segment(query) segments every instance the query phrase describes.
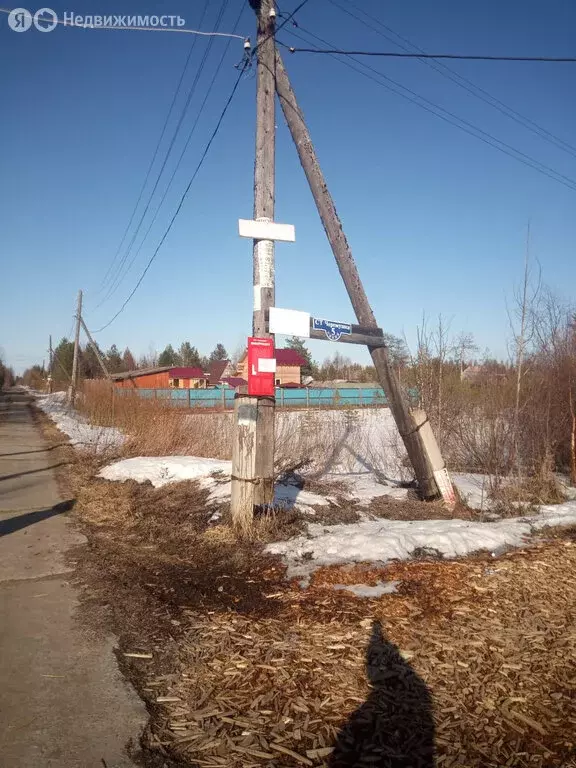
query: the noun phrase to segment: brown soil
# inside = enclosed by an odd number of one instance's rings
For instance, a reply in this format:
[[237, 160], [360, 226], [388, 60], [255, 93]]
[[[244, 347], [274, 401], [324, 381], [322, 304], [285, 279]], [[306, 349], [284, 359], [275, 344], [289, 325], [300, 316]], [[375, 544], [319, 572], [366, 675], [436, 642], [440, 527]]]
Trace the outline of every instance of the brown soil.
[[[395, 562], [382, 569], [364, 565], [317, 570], [307, 590], [285, 581], [282, 563], [263, 553], [260, 541], [299, 524], [295, 517], [264, 519], [252, 541], [237, 539], [226, 522], [210, 524], [205, 494], [192, 482], [158, 488], [132, 483], [111, 483], [93, 478], [98, 462], [78, 458], [66, 471], [77, 502], [73, 512], [90, 542], [75, 554], [78, 578], [83, 587], [81, 617], [92, 628], [113, 630], [119, 637], [118, 661], [147, 704], [151, 718], [143, 742], [150, 766], [270, 766], [432, 766], [428, 737], [434, 735], [437, 766], [567, 768], [575, 765], [576, 543], [574, 530], [559, 533], [497, 559], [484, 555], [460, 561]], [[370, 583], [400, 581], [399, 593], [366, 600], [332, 588], [334, 584]], [[433, 509], [419, 502], [394, 502], [379, 500], [383, 516], [407, 514], [414, 520], [418, 509]]]

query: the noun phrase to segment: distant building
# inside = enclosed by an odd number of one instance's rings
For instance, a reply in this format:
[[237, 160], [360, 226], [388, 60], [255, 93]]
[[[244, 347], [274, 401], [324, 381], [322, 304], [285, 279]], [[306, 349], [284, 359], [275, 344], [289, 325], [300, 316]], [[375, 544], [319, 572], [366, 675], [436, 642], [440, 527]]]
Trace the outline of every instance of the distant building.
[[239, 387], [247, 385], [247, 380], [239, 377], [226, 377], [221, 380], [221, 385], [235, 389], [238, 389]]
[[479, 365], [470, 365], [463, 370], [460, 375], [462, 381], [474, 386], [478, 386], [490, 384], [500, 384], [506, 381], [507, 375], [504, 371], [498, 371]]
[[201, 368], [193, 367], [164, 366], [153, 368], [136, 370], [123, 373], [113, 374], [111, 377], [117, 387], [137, 389], [166, 389], [170, 388], [179, 389], [203, 389], [207, 387], [208, 381], [208, 375], [203, 372]]
[[215, 360], [210, 363], [208, 371], [208, 380], [210, 386], [215, 386], [220, 383], [223, 379], [228, 378], [233, 376], [235, 372], [234, 367], [230, 360]]
[[[288, 348], [281, 348], [275, 350], [275, 355], [277, 367], [275, 377], [276, 386], [301, 386], [301, 368], [306, 365], [306, 361], [295, 350]], [[245, 353], [237, 365], [236, 374], [240, 378], [247, 380], [248, 376], [248, 370], [247, 353]]]

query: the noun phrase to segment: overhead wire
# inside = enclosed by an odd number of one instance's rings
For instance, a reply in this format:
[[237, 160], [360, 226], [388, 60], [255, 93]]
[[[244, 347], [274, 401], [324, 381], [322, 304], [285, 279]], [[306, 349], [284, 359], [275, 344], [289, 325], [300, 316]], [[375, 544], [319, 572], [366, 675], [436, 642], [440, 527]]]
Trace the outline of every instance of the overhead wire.
[[[95, 308], [96, 310], [105, 303], [116, 291], [134, 262], [133, 258], [127, 269], [123, 270], [138, 236], [155, 194], [171, 154], [194, 95], [205, 66], [212, 49], [213, 42], [211, 38], [208, 43], [204, 52], [199, 66], [187, 96], [186, 101], [181, 110], [179, 118], [155, 181], [139, 220], [124, 254], [117, 269], [116, 276], [112, 281], [106, 294]], [[217, 29], [220, 24], [230, 0], [222, 0], [219, 13], [215, 25]]]
[[[121, 251], [141, 201], [153, 167], [157, 158], [160, 147], [163, 140], [176, 102], [193, 52], [195, 48], [196, 38], [194, 38], [190, 47], [175, 91], [163, 125], [161, 133], [156, 145], [152, 158], [147, 170], [146, 175], [130, 217], [128, 224], [125, 229], [122, 238], [110, 265], [107, 270], [97, 294], [102, 291]], [[209, 0], [205, 0], [205, 2], [199, 22], [201, 26], [208, 8]]]
[[[514, 159], [573, 190], [576, 190], [576, 180], [570, 178], [501, 140], [470, 122], [421, 95], [385, 74], [348, 54], [343, 58], [335, 54], [330, 54], [333, 58], [349, 68], [434, 115]], [[326, 45], [333, 46], [330, 42], [304, 28], [298, 23], [298, 30]], [[289, 34], [310, 43], [298, 33], [290, 29]], [[278, 44], [290, 50], [289, 45], [277, 40]], [[342, 53], [342, 49], [334, 49]], [[355, 62], [358, 66], [353, 65], [351, 61]]]
[[[171, 176], [165, 188], [159, 203], [146, 231], [127, 268], [125, 274], [128, 273], [143, 247], [171, 188], [176, 175], [180, 167], [193, 135], [201, 117], [205, 106], [212, 91], [215, 82], [221, 70], [224, 61], [230, 46], [230, 40], [224, 50], [205, 95], [195, 120], [189, 132]], [[246, 3], [243, 3], [241, 7], [233, 29], [236, 28], [243, 13]]]
[[[576, 147], [570, 144], [534, 121], [516, 110], [471, 80], [441, 61], [435, 61], [418, 57], [426, 65], [482, 101], [558, 148], [576, 157]], [[380, 19], [361, 8], [352, 0], [347, 0], [347, 6], [342, 5], [338, 0], [327, 0], [334, 6], [372, 31], [405, 51], [413, 50], [425, 54], [426, 52], [412, 41], [400, 34]], [[366, 17], [371, 23], [367, 21], [358, 14]], [[394, 38], [381, 30], [391, 33]]]
[[200, 159], [172, 217], [155, 250], [133, 289], [117, 312], [108, 322], [98, 329], [90, 332], [93, 334], [100, 333], [112, 324], [124, 310], [138, 289], [158, 254], [173, 226], [181, 210], [194, 181], [203, 165], [210, 149], [218, 133], [227, 112], [234, 98], [243, 75], [248, 65], [246, 61], [241, 67], [231, 92], [220, 115], [215, 127], [205, 147]]
[[426, 54], [387, 51], [345, 50], [337, 48], [322, 49], [316, 48], [304, 48], [289, 46], [288, 48], [291, 53], [330, 54], [352, 56], [419, 59], [447, 59], [481, 61], [512, 62], [566, 63], [576, 63], [576, 57], [550, 57], [487, 55], [458, 54], [450, 53]]

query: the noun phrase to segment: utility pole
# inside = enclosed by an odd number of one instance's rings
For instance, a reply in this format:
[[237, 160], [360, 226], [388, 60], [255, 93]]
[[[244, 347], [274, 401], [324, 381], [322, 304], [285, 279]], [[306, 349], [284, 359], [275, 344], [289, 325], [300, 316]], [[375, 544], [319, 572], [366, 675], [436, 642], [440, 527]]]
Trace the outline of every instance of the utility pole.
[[78, 381], [78, 363], [79, 353], [80, 331], [82, 308], [82, 290], [79, 290], [77, 302], [76, 321], [73, 362], [71, 382], [68, 395], [70, 404], [74, 405]]
[[[368, 328], [377, 328], [377, 323], [363, 286], [353, 257], [317, 158], [309, 132], [283, 64], [280, 54], [276, 49], [276, 88], [282, 109], [340, 272], [359, 324]], [[388, 399], [391, 410], [414, 470], [422, 496], [426, 499], [438, 498], [441, 491], [439, 484], [442, 477], [435, 472], [445, 472], [443, 461], [426, 415], [420, 411], [411, 411], [389, 358], [388, 351], [385, 347], [368, 347], [381, 384]]]
[[49, 335], [49, 358], [48, 381], [48, 393], [51, 394], [53, 386], [53, 356], [52, 337], [53, 336]]
[[[275, 191], [275, 43], [274, 37], [275, 25], [274, 0], [250, 0], [251, 5], [258, 15], [257, 51], [256, 146], [254, 176], [254, 220], [274, 221]], [[274, 240], [254, 240], [253, 251], [253, 280], [254, 286], [253, 337], [268, 337], [266, 326], [266, 312], [275, 303]]]
[[[255, 397], [240, 392], [235, 400], [235, 433], [233, 449], [232, 494], [232, 516], [236, 527], [247, 528], [251, 524], [254, 506], [272, 503], [274, 496], [274, 431], [275, 397]], [[256, 134], [254, 180], [254, 221], [272, 222], [274, 218], [275, 186], [275, 18], [274, 0], [250, 0], [251, 6], [257, 15], [257, 63]], [[254, 298], [252, 332], [253, 337], [264, 338], [271, 336], [266, 327], [268, 310], [275, 303], [275, 282], [274, 241], [267, 239], [255, 239], [253, 245], [253, 294]]]
[[91, 335], [89, 330], [86, 325], [82, 317], [80, 317], [80, 322], [92, 347], [94, 352], [101, 367], [106, 378], [111, 379], [110, 374], [106, 366], [98, 348]]

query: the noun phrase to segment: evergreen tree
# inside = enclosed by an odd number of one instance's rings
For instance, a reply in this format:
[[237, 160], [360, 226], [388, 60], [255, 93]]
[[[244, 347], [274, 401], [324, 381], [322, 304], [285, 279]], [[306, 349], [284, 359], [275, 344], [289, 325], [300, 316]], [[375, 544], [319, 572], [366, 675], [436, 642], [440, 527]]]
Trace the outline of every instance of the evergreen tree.
[[[91, 344], [87, 344], [81, 351], [80, 366], [81, 364], [81, 374], [83, 378], [95, 379], [96, 378], [103, 378], [104, 374], [99, 361]], [[98, 350], [102, 358], [105, 359], [106, 355], [98, 348]]]
[[74, 348], [74, 343], [64, 337], [60, 342], [54, 351], [53, 377], [55, 382], [63, 382], [68, 383], [71, 377], [73, 364]]
[[228, 354], [224, 346], [220, 343], [218, 343], [215, 348], [212, 352], [209, 357], [209, 362], [228, 360]]
[[106, 354], [106, 365], [110, 374], [121, 372], [123, 369], [122, 362], [122, 358], [115, 344], [112, 345]]
[[316, 366], [313, 360], [310, 352], [301, 338], [294, 336], [287, 339], [286, 343], [287, 347], [296, 351], [306, 362], [306, 363], [301, 369], [302, 376], [309, 376], [314, 375], [314, 373]]
[[15, 379], [14, 372], [12, 368], [7, 366], [4, 362], [0, 356], [0, 389], [4, 388], [8, 388], [14, 385]]
[[167, 366], [188, 365], [182, 361], [173, 348], [171, 344], [168, 344], [159, 356], [158, 361], [158, 365], [163, 367]]
[[133, 355], [127, 346], [123, 353], [122, 360], [123, 371], [132, 371], [136, 369], [136, 362]]
[[33, 365], [32, 367], [25, 370], [21, 378], [23, 383], [33, 389], [42, 390], [45, 384], [45, 372], [40, 365]]
[[405, 341], [401, 338], [385, 332], [383, 335], [388, 348], [388, 352], [391, 362], [396, 368], [401, 367], [406, 365], [409, 359], [409, 355]]
[[178, 355], [179, 359], [179, 364], [186, 367], [201, 367], [201, 359], [197, 348], [191, 345], [189, 341], [185, 341], [180, 346]]

